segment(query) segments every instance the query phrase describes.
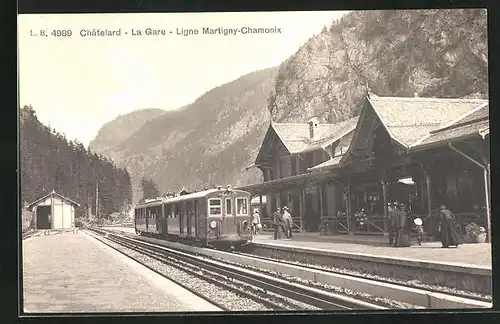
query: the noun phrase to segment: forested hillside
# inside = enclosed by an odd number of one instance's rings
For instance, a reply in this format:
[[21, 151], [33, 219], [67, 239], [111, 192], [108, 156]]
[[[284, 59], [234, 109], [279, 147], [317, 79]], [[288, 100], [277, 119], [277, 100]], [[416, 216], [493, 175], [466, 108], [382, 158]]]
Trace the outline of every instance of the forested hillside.
[[81, 219], [89, 212], [95, 215], [96, 189], [97, 180], [99, 185], [99, 215], [104, 218], [117, 211], [124, 215], [128, 213], [132, 203], [131, 182], [130, 176], [126, 169], [117, 168], [110, 159], [86, 150], [82, 144], [75, 141], [69, 141], [62, 135], [44, 125], [38, 120], [35, 110], [30, 106], [24, 106], [20, 111], [20, 140], [21, 204], [30, 203], [53, 190], [81, 204], [76, 211], [76, 216]]
[[261, 172], [254, 168], [247, 171], [243, 169], [254, 161], [269, 122], [305, 122], [313, 116], [319, 117], [321, 122], [338, 122], [358, 114], [368, 89], [381, 96], [413, 96], [415, 92], [422, 97], [446, 97], [450, 98], [471, 97], [486, 98], [488, 93], [487, 23], [485, 10], [475, 9], [440, 10], [410, 10], [358, 11], [349, 13], [314, 35], [292, 56], [280, 65], [278, 70], [274, 68], [254, 73], [209, 91], [185, 109], [167, 113], [146, 123], [126, 141], [122, 142], [106, 153], [125, 165], [138, 187], [141, 177], [154, 178], [161, 192], [183, 188], [196, 189], [217, 184], [239, 185], [263, 181]]

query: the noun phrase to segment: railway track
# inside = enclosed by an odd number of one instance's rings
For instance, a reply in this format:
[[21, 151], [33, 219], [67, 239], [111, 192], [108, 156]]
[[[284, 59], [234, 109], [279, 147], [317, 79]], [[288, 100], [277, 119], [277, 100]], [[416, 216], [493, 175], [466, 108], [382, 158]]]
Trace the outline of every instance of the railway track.
[[[149, 243], [122, 235], [102, 230], [92, 229], [93, 232], [103, 236], [109, 240], [171, 266], [226, 289], [230, 290], [237, 294], [261, 304], [272, 310], [302, 310], [306, 309], [333, 310], [364, 310], [385, 309], [384, 307], [344, 296], [338, 295], [292, 282], [240, 267], [157, 245]], [[221, 305], [216, 305], [222, 309], [228, 309]], [[183, 283], [179, 285], [186, 288]]]
[[[237, 252], [232, 252], [234, 253], [243, 256], [261, 260], [279, 262], [282, 264], [297, 266], [307, 269], [312, 270], [318, 270], [329, 273], [336, 274], [341, 274], [345, 276], [346, 272], [338, 271], [332, 269], [328, 267], [324, 267], [307, 264], [300, 262], [293, 262], [276, 258], [265, 257], [249, 253]], [[490, 298], [477, 295], [471, 297], [472, 293], [462, 292], [449, 291], [444, 292], [443, 289], [436, 288], [430, 287], [426, 287], [425, 290], [429, 292], [438, 293], [445, 293], [448, 295], [461, 298], [473, 299], [478, 301], [487, 302], [492, 302], [491, 296]], [[415, 288], [422, 289], [420, 286], [413, 284], [401, 282], [400, 280], [393, 280], [382, 278], [374, 278], [371, 276], [366, 276], [349, 272], [350, 277], [365, 279], [381, 283], [397, 284], [399, 286], [409, 288]]]
[[[413, 306], [419, 308], [478, 308], [491, 307], [491, 296], [472, 293], [451, 288], [409, 282], [388, 278], [369, 276], [347, 270], [333, 268], [326, 266], [317, 265], [260, 256], [249, 253], [237, 252], [229, 253], [226, 261], [225, 252], [219, 251], [215, 253], [219, 256], [213, 259], [211, 253], [205, 254], [202, 250], [200, 253], [212, 259], [219, 260], [237, 266], [263, 273], [270, 273], [274, 276], [272, 263], [278, 263], [287, 267], [303, 269], [304, 272], [310, 272], [304, 278], [315, 277], [314, 273], [323, 273], [341, 277], [333, 280], [339, 283], [332, 286], [343, 287], [342, 280], [360, 280], [364, 286], [359, 292], [373, 295], [366, 285], [373, 285], [373, 290], [378, 291], [379, 287], [386, 291], [384, 295], [379, 295], [387, 300], [379, 304], [393, 309], [393, 299], [397, 308], [408, 308]], [[334, 287], [331, 289], [320, 282], [314, 282], [310, 287], [317, 287], [324, 291], [344, 294]], [[305, 282], [300, 277], [296, 280], [288, 275], [279, 275], [279, 270], [276, 276], [301, 283]], [[134, 235], [122, 230], [113, 231], [129, 237], [134, 237]], [[240, 260], [228, 261], [233, 259], [230, 255], [244, 259]], [[358, 300], [358, 293], [348, 294]], [[351, 289], [357, 290], [358, 284], [354, 283]], [[366, 300], [371, 303], [371, 298], [366, 299], [360, 296], [362, 300]], [[399, 297], [391, 298], [395, 293]], [[397, 306], [399, 301], [404, 303]], [[412, 305], [403, 305], [405, 302]], [[137, 238], [142, 241], [142, 238]]]

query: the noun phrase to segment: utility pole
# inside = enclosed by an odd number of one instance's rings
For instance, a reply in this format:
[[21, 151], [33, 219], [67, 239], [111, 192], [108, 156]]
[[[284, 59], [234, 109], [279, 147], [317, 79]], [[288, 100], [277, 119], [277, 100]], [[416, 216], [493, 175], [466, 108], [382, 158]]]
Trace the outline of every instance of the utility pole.
[[96, 218], [98, 218], [99, 208], [98, 204], [99, 204], [98, 196], [99, 192], [99, 190], [98, 181], [96, 181]]

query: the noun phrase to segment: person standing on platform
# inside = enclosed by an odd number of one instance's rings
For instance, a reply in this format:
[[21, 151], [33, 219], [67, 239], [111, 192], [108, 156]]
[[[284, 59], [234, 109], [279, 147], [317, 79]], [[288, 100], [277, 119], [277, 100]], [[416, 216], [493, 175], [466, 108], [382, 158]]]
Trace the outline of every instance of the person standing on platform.
[[388, 203], [389, 224], [389, 245], [392, 246], [394, 245], [394, 239], [397, 232], [397, 219], [398, 217], [397, 204], [398, 203], [394, 202], [392, 203]]
[[397, 221], [396, 223], [397, 231], [395, 239], [395, 243], [394, 246], [397, 247], [406, 247], [410, 246], [409, 244], [409, 240], [408, 235], [405, 230], [406, 230], [407, 222], [407, 214], [405, 210], [405, 205], [401, 203], [399, 210], [397, 210]]
[[252, 230], [254, 235], [257, 235], [258, 233], [258, 226], [260, 223], [260, 216], [259, 211], [258, 209], [254, 209], [254, 212], [252, 216]]
[[292, 232], [293, 220], [291, 215], [288, 211], [288, 207], [284, 205], [283, 210], [283, 219], [285, 227], [285, 237], [289, 239], [293, 238], [292, 237]]
[[440, 232], [442, 247], [447, 248], [453, 246], [458, 247], [460, 239], [458, 232], [456, 228], [456, 223], [454, 214], [448, 209], [444, 205], [440, 205], [440, 214], [441, 234]]
[[279, 205], [273, 215], [274, 231], [274, 240], [276, 240], [281, 237], [280, 232], [281, 232], [280, 229], [282, 225], [282, 217], [281, 213]]
[[423, 226], [423, 222], [421, 218], [416, 218], [412, 221], [415, 225], [415, 229], [417, 241], [417, 243], [420, 247], [421, 245], [422, 239], [424, 231]]

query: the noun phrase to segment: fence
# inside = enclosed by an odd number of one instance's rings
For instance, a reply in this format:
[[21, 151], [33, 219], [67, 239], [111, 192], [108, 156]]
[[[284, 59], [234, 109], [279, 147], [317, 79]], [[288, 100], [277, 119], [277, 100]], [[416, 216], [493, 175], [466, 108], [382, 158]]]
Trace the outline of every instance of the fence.
[[[370, 216], [361, 222], [355, 219], [351, 219], [351, 226], [353, 226], [353, 232], [357, 234], [374, 234], [383, 235], [385, 226], [385, 216], [373, 215], [375, 216]], [[338, 234], [348, 234], [348, 221], [349, 221], [347, 216], [325, 216], [321, 218], [320, 231], [323, 235], [328, 235], [329, 233], [333, 235]]]

